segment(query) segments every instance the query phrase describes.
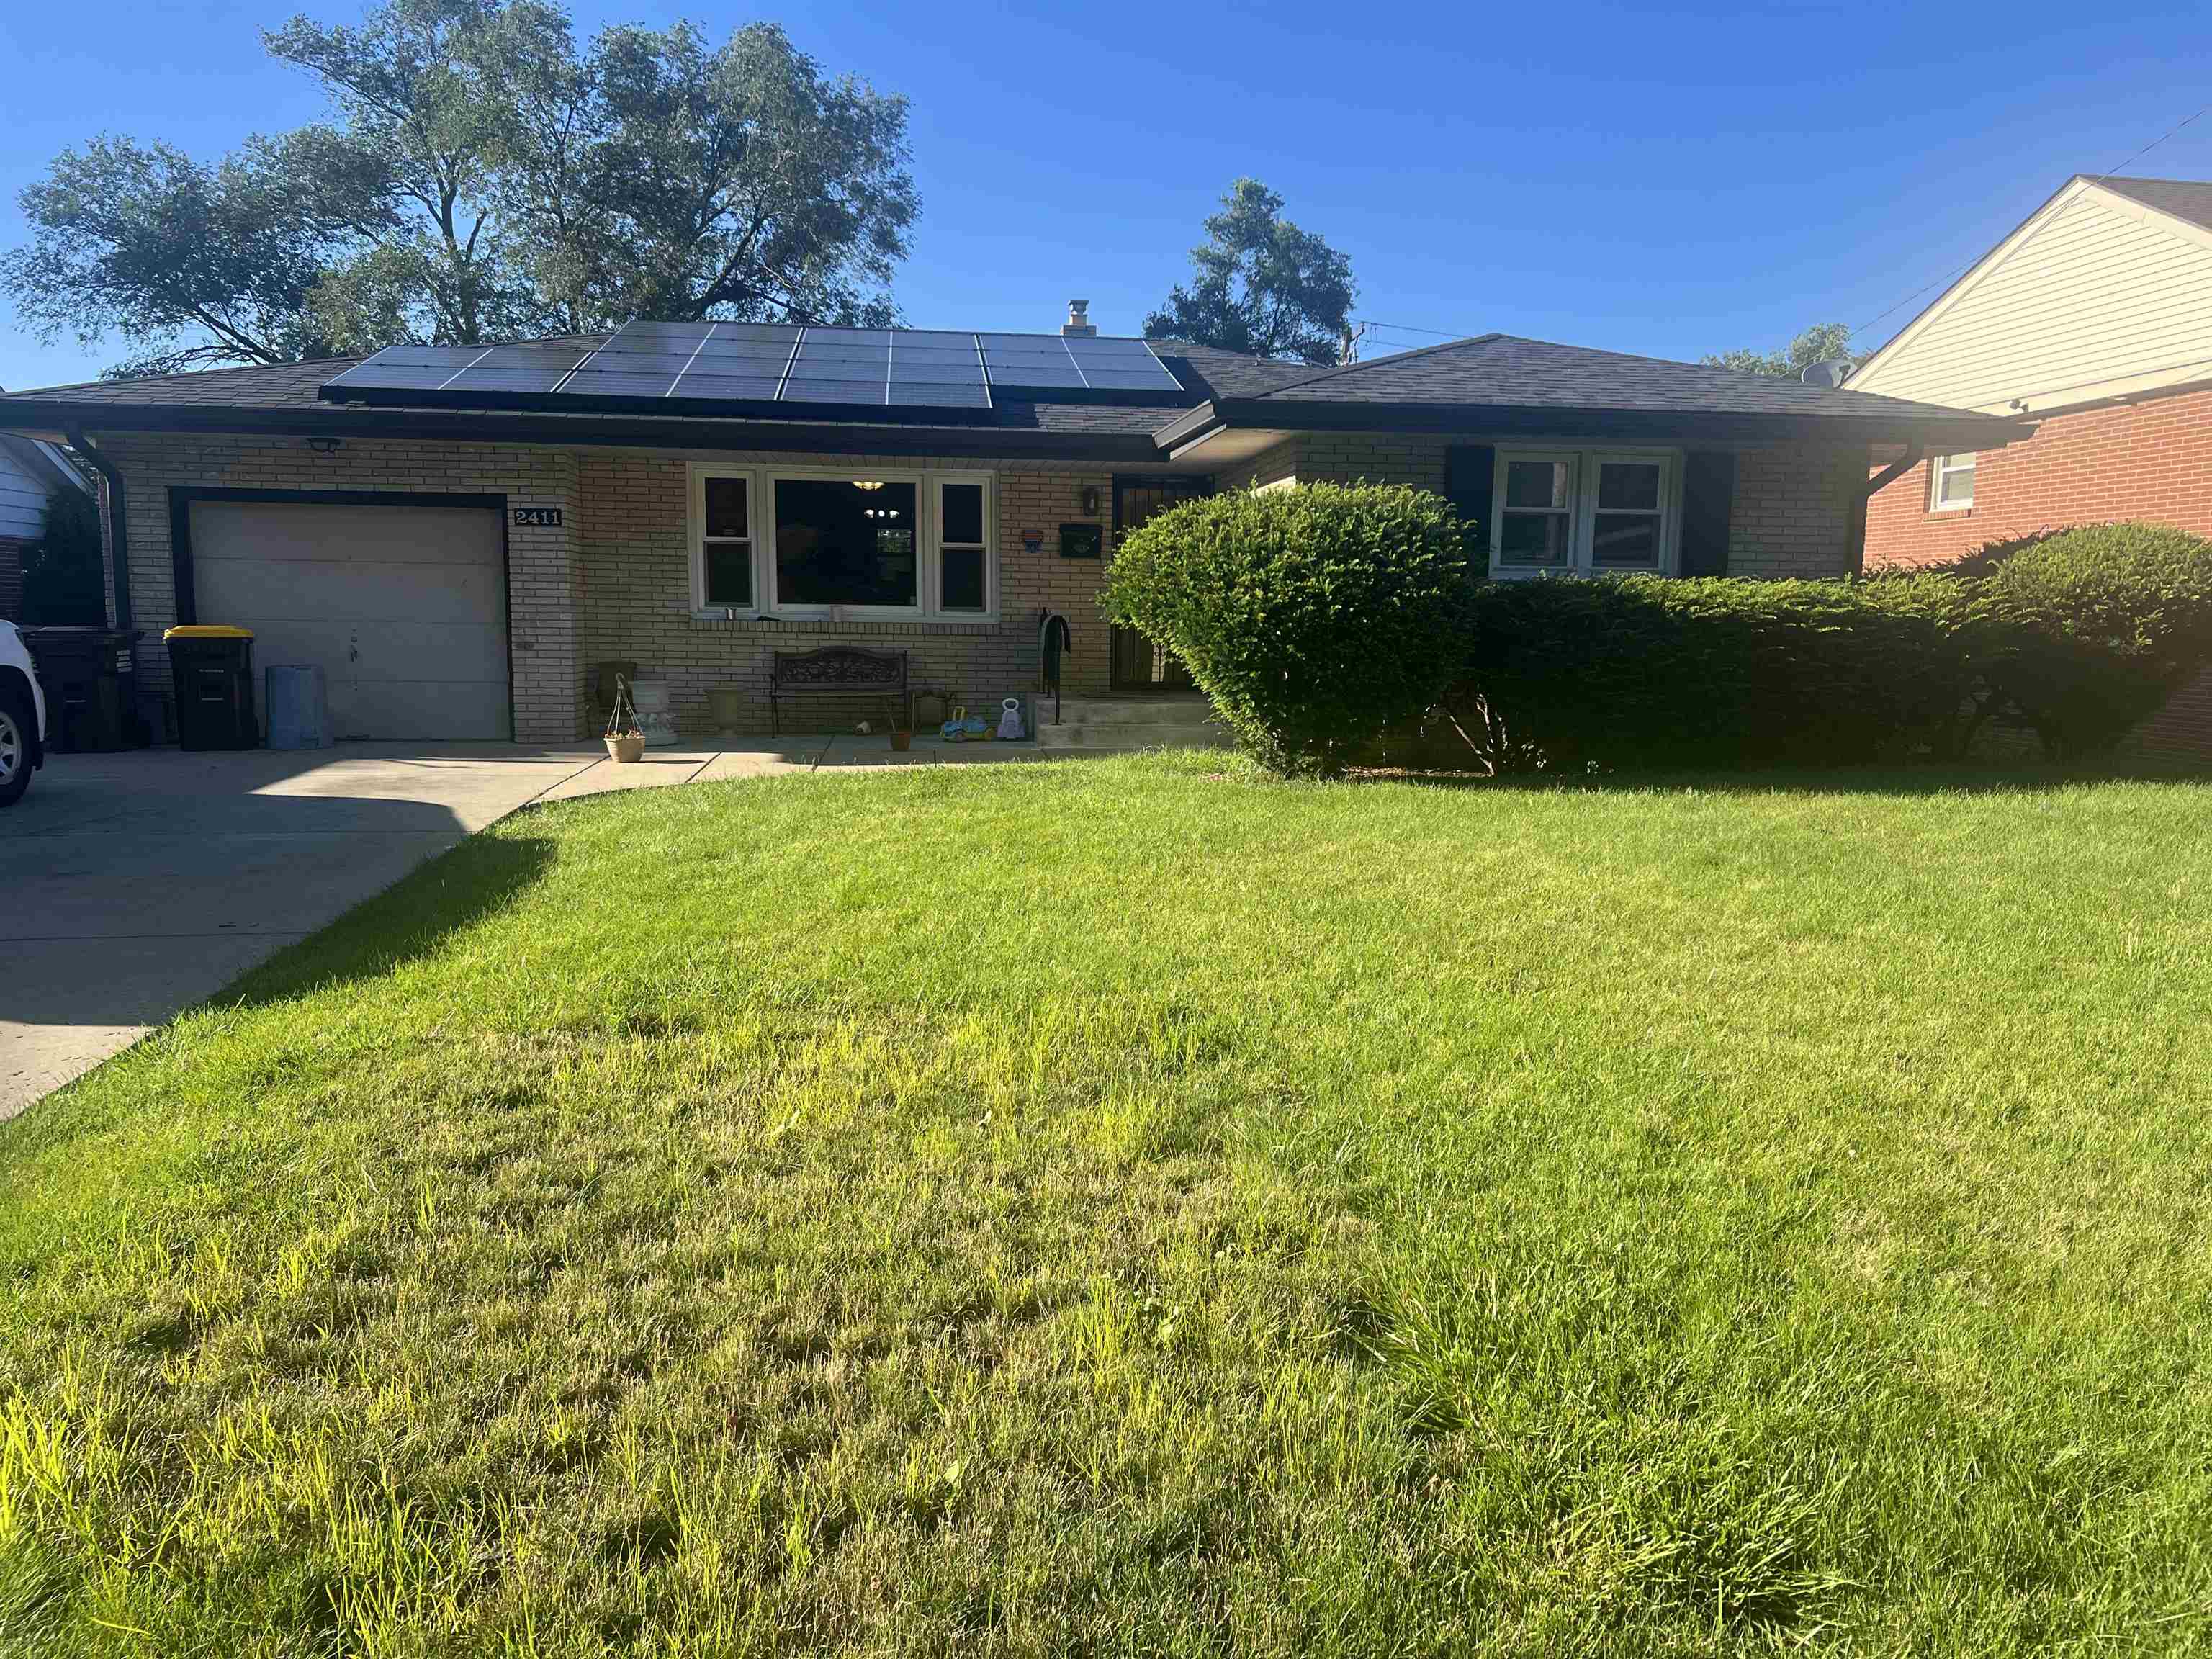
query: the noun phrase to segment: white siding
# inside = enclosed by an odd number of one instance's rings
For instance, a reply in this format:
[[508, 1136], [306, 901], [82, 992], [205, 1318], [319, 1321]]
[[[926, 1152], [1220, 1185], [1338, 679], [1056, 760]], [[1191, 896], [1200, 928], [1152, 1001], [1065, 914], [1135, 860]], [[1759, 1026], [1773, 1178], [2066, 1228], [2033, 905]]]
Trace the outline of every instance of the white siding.
[[2081, 180], [2063, 191], [2025, 228], [1850, 379], [1850, 388], [1995, 413], [2014, 412], [2015, 399], [2030, 413], [2212, 378], [2212, 234]]
[[0, 539], [36, 539], [42, 535], [46, 503], [51, 489], [51, 481], [16, 452], [11, 444], [0, 443]]

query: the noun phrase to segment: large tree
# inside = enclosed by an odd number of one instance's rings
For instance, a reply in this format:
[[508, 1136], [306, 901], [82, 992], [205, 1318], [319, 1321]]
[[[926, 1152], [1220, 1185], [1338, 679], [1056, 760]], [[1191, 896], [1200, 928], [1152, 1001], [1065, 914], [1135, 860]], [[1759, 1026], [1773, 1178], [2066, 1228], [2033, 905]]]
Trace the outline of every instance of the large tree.
[[1345, 355], [1351, 331], [1349, 314], [1357, 290], [1347, 257], [1282, 217], [1283, 198], [1255, 179], [1238, 179], [1222, 199], [1222, 210], [1205, 220], [1207, 241], [1192, 251], [1193, 280], [1171, 290], [1164, 305], [1145, 319], [1146, 334], [1270, 358], [1294, 358], [1318, 365], [1335, 364]]
[[48, 341], [69, 331], [89, 346], [106, 336], [119, 337], [136, 354], [111, 374], [164, 373], [224, 363], [286, 362], [316, 354], [329, 345], [310, 301], [318, 283], [350, 232], [343, 190], [301, 163], [299, 143], [258, 139], [214, 167], [204, 166], [169, 147], [103, 136], [54, 160], [46, 178], [23, 190], [18, 200], [34, 232], [30, 244], [0, 256], [0, 278], [33, 329]]
[[142, 351], [111, 374], [290, 359], [319, 351], [360, 352], [402, 340], [458, 343], [611, 326], [638, 317], [889, 321], [888, 287], [917, 210], [906, 144], [907, 104], [848, 76], [832, 78], [771, 25], [748, 26], [717, 48], [694, 27], [610, 28], [580, 52], [566, 10], [551, 0], [383, 0], [356, 27], [297, 19], [264, 37], [271, 54], [317, 76], [331, 96], [331, 118], [205, 167], [171, 150], [104, 138], [64, 155], [20, 198], [33, 230], [30, 245], [0, 259], [0, 279], [43, 336], [122, 334]]
[[1706, 356], [1702, 361], [1708, 365], [1778, 378], [1797, 378], [1810, 366], [1850, 356], [1850, 329], [1841, 322], [1814, 325], [1799, 332], [1785, 349], [1765, 352], [1745, 349]]

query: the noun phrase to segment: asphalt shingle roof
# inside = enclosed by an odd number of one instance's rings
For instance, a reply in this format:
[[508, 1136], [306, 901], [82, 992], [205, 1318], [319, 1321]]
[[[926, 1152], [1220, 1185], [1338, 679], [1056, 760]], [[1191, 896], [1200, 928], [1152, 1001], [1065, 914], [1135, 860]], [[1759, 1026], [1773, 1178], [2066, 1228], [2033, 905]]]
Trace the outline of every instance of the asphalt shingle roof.
[[1936, 417], [1960, 413], [1939, 406], [1726, 369], [1494, 334], [1399, 354], [1334, 370], [1316, 371], [1259, 396], [1259, 403], [1474, 405], [1644, 411], [1693, 414]]
[[[1492, 334], [1330, 369], [1256, 358], [1185, 343], [1158, 341], [1154, 349], [1186, 386], [1186, 399], [1155, 404], [1089, 404], [1003, 398], [983, 422], [896, 422], [901, 434], [943, 430], [971, 440], [991, 431], [1148, 439], [1206, 401], [1238, 406], [1237, 423], [1264, 427], [1267, 409], [1297, 407], [1309, 426], [1318, 412], [1376, 408], [1527, 408], [1700, 416], [1978, 420], [1983, 418], [1926, 404], [1695, 365]], [[335, 410], [319, 395], [322, 386], [361, 359], [351, 357], [284, 365], [220, 368], [191, 374], [44, 388], [0, 399], [158, 410], [256, 411], [265, 418]], [[562, 410], [556, 406], [533, 412], [534, 417], [613, 427], [632, 420], [726, 428], [730, 419], [693, 415], [661, 416]], [[851, 428], [858, 443], [890, 423], [823, 411], [794, 412], [788, 421]], [[564, 337], [560, 343], [592, 348], [605, 336]], [[773, 428], [779, 420], [748, 415], [744, 423]]]
[[2138, 203], [2208, 229], [2212, 229], [2212, 182], [2090, 176], [2094, 183]]

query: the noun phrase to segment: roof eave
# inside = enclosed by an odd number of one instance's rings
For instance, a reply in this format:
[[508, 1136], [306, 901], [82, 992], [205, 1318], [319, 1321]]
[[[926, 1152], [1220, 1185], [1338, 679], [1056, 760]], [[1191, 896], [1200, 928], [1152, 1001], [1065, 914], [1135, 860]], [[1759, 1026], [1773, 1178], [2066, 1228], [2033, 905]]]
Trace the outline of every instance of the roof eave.
[[1150, 463], [1159, 459], [1156, 443], [1143, 434], [1051, 432], [984, 426], [958, 428], [551, 415], [517, 412], [382, 409], [356, 404], [276, 409], [202, 405], [129, 405], [109, 400], [0, 398], [0, 429], [54, 435], [75, 429], [108, 433], [213, 433], [336, 437], [403, 437], [459, 442], [592, 446], [725, 451], [757, 450], [976, 456], [1024, 455]]
[[1498, 404], [1333, 404], [1269, 399], [1217, 400], [1154, 433], [1163, 446], [1185, 444], [1217, 428], [1245, 426], [1300, 431], [1461, 433], [1519, 433], [1619, 438], [1691, 438], [1771, 444], [1777, 441], [1915, 442], [1966, 449], [1996, 449], [2033, 435], [2034, 422], [1968, 414], [1918, 416], [1881, 411], [1848, 415], [1732, 412]]

